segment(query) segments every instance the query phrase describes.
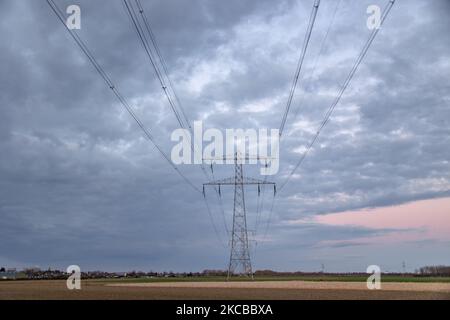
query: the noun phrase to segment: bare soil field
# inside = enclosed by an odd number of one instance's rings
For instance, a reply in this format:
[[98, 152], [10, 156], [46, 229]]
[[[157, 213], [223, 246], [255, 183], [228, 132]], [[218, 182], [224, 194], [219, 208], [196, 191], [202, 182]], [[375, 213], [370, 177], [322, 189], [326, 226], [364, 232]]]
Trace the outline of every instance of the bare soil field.
[[181, 282], [159, 283], [113, 283], [94, 281], [82, 281], [82, 290], [76, 291], [67, 290], [65, 281], [8, 281], [0, 283], [0, 300], [14, 300], [18, 299], [33, 300], [67, 300], [92, 299], [109, 300], [120, 299], [153, 300], [176, 299], [187, 300], [222, 299], [243, 300], [247, 299], [258, 300], [310, 300], [349, 299], [353, 300], [402, 299], [443, 299], [450, 300], [450, 283], [386, 283], [382, 285], [382, 290], [367, 290], [365, 283], [353, 282], [314, 282], [292, 281], [246, 282]]

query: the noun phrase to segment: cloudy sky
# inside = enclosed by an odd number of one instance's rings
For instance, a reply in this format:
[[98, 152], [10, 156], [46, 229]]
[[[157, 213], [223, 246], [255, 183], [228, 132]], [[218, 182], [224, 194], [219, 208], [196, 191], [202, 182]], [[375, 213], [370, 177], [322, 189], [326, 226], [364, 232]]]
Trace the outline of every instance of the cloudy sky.
[[[0, 180], [0, 266], [21, 268], [31, 266], [63, 268], [75, 263], [85, 270], [159, 270], [192, 271], [226, 268], [229, 252], [227, 232], [231, 227], [233, 189], [223, 189], [223, 212], [213, 189], [206, 189], [211, 218], [201, 195], [187, 185], [144, 136], [43, 0], [0, 0]], [[297, 172], [273, 202], [272, 190], [264, 190], [259, 200], [255, 189], [248, 187], [246, 198], [254, 269], [318, 271], [323, 263], [327, 271], [365, 271], [368, 265], [377, 264], [384, 271], [400, 271], [404, 260], [409, 271], [428, 264], [450, 264], [450, 18], [450, 3], [446, 0], [398, 0], [319, 140]], [[206, 128], [279, 128], [312, 8], [313, 0], [279, 1], [148, 0], [142, 2], [182, 104], [190, 120], [203, 120]], [[280, 173], [267, 179], [282, 184], [312, 138], [369, 35], [366, 10], [369, 5], [385, 6], [388, 0], [322, 0], [281, 148]], [[63, 11], [72, 3], [81, 6], [81, 38], [167, 154], [174, 145], [169, 135], [179, 127], [121, 1], [76, 1], [54, 0]], [[198, 166], [184, 165], [179, 168], [199, 189], [206, 179]], [[215, 167], [215, 178], [233, 176], [233, 166]], [[257, 167], [245, 166], [246, 174], [259, 179]], [[256, 215], [257, 201], [264, 208]]]

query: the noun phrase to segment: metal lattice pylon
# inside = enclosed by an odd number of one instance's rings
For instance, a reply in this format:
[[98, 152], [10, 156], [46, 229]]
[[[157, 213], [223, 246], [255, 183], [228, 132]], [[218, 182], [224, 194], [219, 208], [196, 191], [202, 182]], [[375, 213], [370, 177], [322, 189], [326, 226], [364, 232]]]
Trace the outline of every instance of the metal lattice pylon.
[[236, 162], [235, 163], [235, 187], [234, 196], [233, 221], [231, 239], [231, 248], [228, 272], [228, 277], [229, 277], [237, 272], [240, 266], [242, 270], [239, 273], [253, 277], [253, 275], [250, 257], [247, 227], [245, 202], [244, 189], [243, 165]]
[[[253, 278], [253, 273], [250, 255], [248, 234], [246, 213], [244, 185], [258, 185], [258, 194], [261, 185], [273, 185], [275, 193], [276, 191], [276, 187], [275, 183], [251, 178], [244, 177], [242, 161], [249, 160], [249, 157], [241, 157], [236, 153], [233, 159], [234, 161], [235, 173], [234, 177], [210, 182], [203, 185], [203, 189], [206, 186], [218, 186], [220, 191], [220, 186], [234, 186], [233, 222], [231, 236], [231, 248], [228, 269], [228, 278], [236, 274], [244, 275]], [[224, 156], [223, 160], [227, 160], [228, 158]], [[205, 188], [203, 192], [205, 193]]]

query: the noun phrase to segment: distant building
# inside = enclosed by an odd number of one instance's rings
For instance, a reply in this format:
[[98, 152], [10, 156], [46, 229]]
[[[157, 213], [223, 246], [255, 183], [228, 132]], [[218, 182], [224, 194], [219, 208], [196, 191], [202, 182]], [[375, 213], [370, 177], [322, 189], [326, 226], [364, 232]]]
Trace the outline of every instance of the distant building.
[[11, 271], [7, 270], [9, 271], [0, 272], [0, 280], [13, 280], [17, 279], [17, 272], [15, 271]]

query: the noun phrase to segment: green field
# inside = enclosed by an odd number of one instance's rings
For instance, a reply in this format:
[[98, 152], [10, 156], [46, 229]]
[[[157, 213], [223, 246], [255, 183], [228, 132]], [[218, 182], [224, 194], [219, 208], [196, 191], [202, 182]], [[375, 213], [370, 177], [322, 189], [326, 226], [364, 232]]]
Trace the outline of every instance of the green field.
[[[308, 281], [341, 282], [366, 282], [369, 275], [326, 275], [320, 276], [300, 275], [298, 276], [255, 276], [254, 281]], [[147, 277], [143, 278], [131, 278], [103, 279], [93, 280], [91, 281], [106, 282], [120, 282], [135, 283], [158, 282], [223, 282], [227, 281], [226, 277], [220, 276], [198, 276], [196, 277], [157, 277], [151, 278]], [[407, 275], [382, 275], [381, 279], [384, 282], [404, 282], [427, 283], [450, 283], [450, 277], [422, 277]], [[252, 281], [250, 278], [244, 277], [234, 277], [229, 280], [232, 281]]]

